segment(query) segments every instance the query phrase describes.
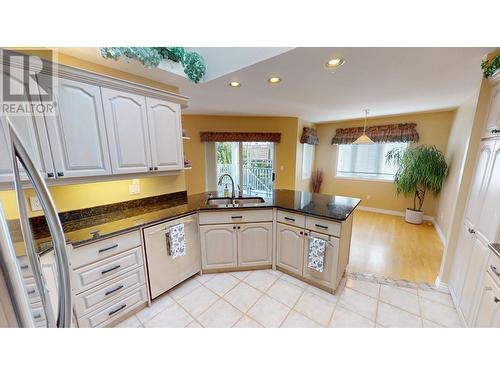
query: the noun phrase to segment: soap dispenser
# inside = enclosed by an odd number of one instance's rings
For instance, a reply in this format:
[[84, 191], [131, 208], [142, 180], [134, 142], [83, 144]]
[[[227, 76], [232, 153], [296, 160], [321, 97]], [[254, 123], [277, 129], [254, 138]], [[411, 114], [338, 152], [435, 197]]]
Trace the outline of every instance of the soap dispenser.
[[229, 197], [229, 189], [227, 183], [224, 188], [223, 194], [224, 192], [224, 197]]

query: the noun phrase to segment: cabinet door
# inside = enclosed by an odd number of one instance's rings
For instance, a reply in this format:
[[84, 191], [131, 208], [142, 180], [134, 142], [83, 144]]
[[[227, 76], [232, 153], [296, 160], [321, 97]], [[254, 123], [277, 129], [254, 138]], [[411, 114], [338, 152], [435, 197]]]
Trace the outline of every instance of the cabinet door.
[[157, 170], [162, 171], [183, 169], [182, 131], [180, 117], [180, 105], [178, 104], [151, 98], [146, 98], [149, 129], [153, 167]]
[[483, 279], [485, 274], [488, 257], [490, 252], [487, 246], [483, 244], [477, 237], [471, 250], [470, 260], [466, 271], [464, 285], [459, 306], [468, 325], [471, 326], [474, 321], [474, 317], [476, 313], [479, 301]]
[[105, 88], [101, 88], [102, 93], [105, 119], [110, 152], [112, 170], [114, 174], [147, 172], [152, 166], [145, 97], [129, 93], [122, 92]]
[[479, 221], [479, 225], [476, 230], [482, 234], [486, 238], [488, 242], [492, 243], [496, 242], [500, 231], [500, 141], [496, 141], [490, 164], [490, 167], [483, 191], [483, 196], [484, 202]]
[[222, 225], [212, 225], [200, 226], [200, 238], [202, 258], [202, 269], [212, 269], [231, 268], [237, 266], [237, 233], [236, 226], [232, 224], [224, 224]]
[[272, 223], [253, 223], [238, 225], [238, 266], [247, 266], [268, 265], [272, 264]]
[[478, 224], [484, 200], [484, 194], [483, 194], [485, 182], [487, 178], [491, 160], [494, 150], [495, 141], [493, 140], [482, 141], [474, 172], [473, 179], [471, 183], [467, 206], [465, 212], [465, 218], [475, 226]]
[[500, 328], [500, 287], [494, 281], [490, 275], [486, 272], [484, 284], [478, 310], [478, 314], [475, 325], [476, 327], [487, 328]]
[[456, 299], [455, 303], [459, 304], [461, 299], [463, 287], [464, 287], [466, 273], [470, 260], [474, 243], [474, 236], [472, 231], [472, 226], [467, 221], [462, 225], [457, 244], [449, 282], [449, 286], [453, 295]]
[[277, 266], [302, 276], [303, 273], [304, 245], [304, 233], [303, 229], [298, 228], [279, 223], [276, 225], [277, 235]]
[[484, 137], [489, 137], [498, 135], [500, 130], [500, 84], [497, 84], [492, 90], [490, 102], [488, 115], [486, 123], [486, 127]]
[[[304, 255], [303, 276], [308, 279], [329, 288], [335, 289], [336, 287], [337, 274], [339, 254], [339, 246], [340, 242], [338, 238], [334, 237], [330, 237], [311, 231], [304, 242]], [[321, 272], [312, 269], [308, 267], [309, 242], [315, 237], [326, 241], [324, 257], [323, 271]]]
[[[27, 115], [10, 115], [9, 118], [18, 134], [31, 159], [44, 178], [54, 177], [54, 170], [43, 115], [25, 114]], [[10, 148], [7, 143], [7, 123], [4, 117], [0, 116], [0, 182], [13, 182], [12, 159]], [[8, 76], [4, 73], [3, 79], [9, 79], [11, 83], [11, 87], [18, 92], [26, 92], [24, 84], [20, 81], [14, 78]], [[22, 178], [27, 179], [23, 172]]]
[[56, 171], [58, 177], [79, 177], [111, 174], [111, 171], [100, 89], [96, 86], [59, 78], [57, 87], [53, 88], [56, 107], [56, 116], [46, 116], [47, 128]]

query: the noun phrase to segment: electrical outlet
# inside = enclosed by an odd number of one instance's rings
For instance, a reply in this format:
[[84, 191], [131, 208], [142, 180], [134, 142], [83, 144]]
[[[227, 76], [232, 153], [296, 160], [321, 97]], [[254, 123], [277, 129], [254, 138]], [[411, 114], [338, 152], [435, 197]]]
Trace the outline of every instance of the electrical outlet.
[[31, 209], [32, 212], [39, 211], [43, 210], [42, 209], [40, 202], [37, 196], [31, 196], [33, 197], [29, 197], [29, 198]]
[[135, 195], [140, 194], [140, 186], [137, 184], [132, 184], [130, 185], [129, 186], [129, 195]]

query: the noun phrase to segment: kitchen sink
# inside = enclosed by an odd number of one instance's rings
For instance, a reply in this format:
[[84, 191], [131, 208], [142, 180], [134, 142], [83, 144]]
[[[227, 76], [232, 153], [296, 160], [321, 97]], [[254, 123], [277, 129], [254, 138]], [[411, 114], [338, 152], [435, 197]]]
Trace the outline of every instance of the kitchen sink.
[[252, 197], [228, 198], [222, 198], [216, 197], [218, 198], [208, 198], [206, 203], [208, 204], [206, 205], [212, 205], [216, 206], [221, 205], [236, 205], [253, 204], [264, 203], [265, 201], [263, 198], [259, 197]]

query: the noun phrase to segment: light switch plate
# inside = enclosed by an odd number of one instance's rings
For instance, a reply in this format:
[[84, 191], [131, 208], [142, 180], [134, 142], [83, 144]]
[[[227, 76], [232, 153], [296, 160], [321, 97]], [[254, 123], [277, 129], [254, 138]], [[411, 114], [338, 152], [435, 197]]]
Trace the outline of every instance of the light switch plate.
[[135, 195], [140, 194], [140, 185], [138, 184], [132, 184], [130, 185], [129, 186], [129, 195]]
[[40, 202], [37, 196], [31, 196], [33, 197], [29, 197], [29, 198], [31, 209], [32, 212], [39, 211], [43, 210], [42, 209]]

